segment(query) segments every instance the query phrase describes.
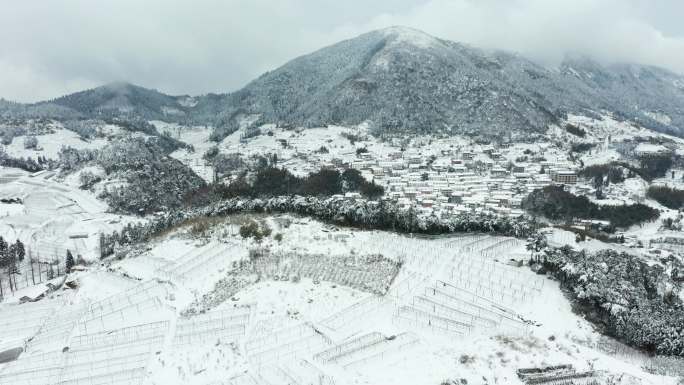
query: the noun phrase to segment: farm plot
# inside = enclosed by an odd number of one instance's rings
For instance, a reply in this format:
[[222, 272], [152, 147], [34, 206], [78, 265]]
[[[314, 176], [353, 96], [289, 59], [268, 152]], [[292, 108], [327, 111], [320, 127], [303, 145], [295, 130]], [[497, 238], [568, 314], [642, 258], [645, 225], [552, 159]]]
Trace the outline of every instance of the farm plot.
[[8, 305], [0, 307], [0, 345], [14, 344], [23, 347], [25, 343], [36, 335], [60, 305], [61, 301], [41, 301], [43, 302]]
[[92, 261], [100, 258], [99, 237], [101, 233], [120, 229], [127, 222], [135, 219], [107, 213], [107, 205], [97, 200], [92, 194], [60, 183], [51, 179], [42, 178], [51, 175], [47, 173], [41, 175], [25, 175], [12, 179], [6, 179], [6, 183], [0, 183], [0, 196], [20, 200], [21, 212], [14, 215], [5, 216], [0, 224], [0, 235], [9, 240], [19, 239], [26, 245], [27, 255], [35, 259], [48, 262], [54, 259], [63, 260], [67, 248], [76, 257], [80, 255], [85, 261]]
[[275, 279], [283, 279], [287, 280], [291, 277], [305, 277], [321, 281], [327, 281], [347, 286], [364, 291], [379, 294], [384, 294], [399, 271], [400, 264], [379, 254], [342, 257], [319, 254], [280, 253], [258, 254], [253, 261], [254, 271], [258, 274]]
[[228, 310], [222, 311], [213, 311], [198, 315], [185, 319], [180, 319], [176, 322], [175, 333], [173, 340], [173, 346], [178, 348], [188, 345], [200, 344], [220, 341], [221, 343], [236, 342], [240, 340], [245, 336], [251, 317], [252, 310], [249, 306], [244, 306]]
[[18, 359], [7, 364], [0, 369], [0, 383], [4, 384], [21, 385], [43, 385], [53, 383], [59, 376], [63, 368], [64, 358], [63, 351], [59, 350], [40, 354], [32, 354], [34, 355], [22, 354]]
[[332, 344], [331, 340], [309, 323], [303, 323], [292, 326], [250, 339], [245, 342], [245, 350], [248, 356], [248, 360], [255, 368], [259, 368], [265, 365], [276, 362], [297, 360], [295, 359], [310, 357], [312, 353]]
[[85, 334], [102, 331], [116, 329], [126, 325], [134, 325], [141, 319], [148, 319], [158, 317], [168, 317], [164, 312], [160, 312], [164, 307], [162, 299], [169, 295], [166, 286], [162, 283], [151, 280], [136, 285], [129, 289], [92, 303], [78, 324], [78, 329], [81, 334]]
[[388, 293], [388, 297], [395, 303], [393, 319], [397, 323], [461, 337], [469, 335], [476, 329], [491, 332], [504, 331], [523, 335], [529, 328], [510, 307], [531, 302], [543, 287], [543, 280], [524, 274], [522, 270], [507, 266], [495, 260], [496, 256], [506, 254], [507, 249], [522, 247], [517, 240], [501, 237], [477, 236], [441, 240], [434, 243], [428, 248], [425, 240], [407, 244], [395, 243], [403, 255], [405, 270]]
[[256, 376], [260, 383], [264, 385], [288, 384], [295, 385], [306, 385], [310, 384], [325, 385], [335, 385], [334, 379], [323, 371], [307, 360], [303, 359], [286, 363], [282, 363], [274, 364], [262, 367]]
[[161, 350], [168, 330], [168, 321], [152, 324], [120, 329], [105, 333], [97, 333], [81, 335], [74, 338], [65, 355], [64, 368], [60, 374], [58, 384], [102, 383], [123, 384], [138, 384], [142, 383], [147, 365], [153, 353]]
[[53, 349], [61, 349], [68, 344], [69, 338], [74, 331], [79, 321], [85, 314], [87, 310], [87, 305], [75, 305], [71, 306], [65, 306], [58, 309], [42, 326], [37, 334], [26, 343], [26, 352], [32, 352], [49, 351]]
[[347, 330], [356, 325], [361, 321], [369, 319], [372, 316], [392, 308], [393, 304], [384, 297], [374, 295], [361, 300], [341, 309], [316, 323], [323, 326], [331, 330], [338, 332]]
[[419, 343], [418, 337], [409, 333], [404, 333], [387, 337], [377, 332], [372, 332], [344, 342], [318, 353], [314, 355], [314, 359], [319, 362], [325, 364], [335, 364], [347, 368], [358, 367], [376, 361], [381, 361], [404, 349]]
[[197, 280], [211, 272], [215, 271], [222, 267], [229, 268], [232, 262], [236, 262], [247, 256], [247, 250], [239, 245], [218, 243], [218, 244], [211, 243], [195, 249], [174, 259], [170, 263], [162, 264], [156, 271], [157, 275], [165, 279], [185, 284]]
[[0, 372], [0, 383], [33, 385], [34, 384], [139, 384], [143, 381], [147, 364], [152, 353], [161, 349], [170, 322], [167, 321], [98, 333], [79, 335], [72, 338], [66, 347], [44, 353], [24, 354], [17, 360], [5, 365]]

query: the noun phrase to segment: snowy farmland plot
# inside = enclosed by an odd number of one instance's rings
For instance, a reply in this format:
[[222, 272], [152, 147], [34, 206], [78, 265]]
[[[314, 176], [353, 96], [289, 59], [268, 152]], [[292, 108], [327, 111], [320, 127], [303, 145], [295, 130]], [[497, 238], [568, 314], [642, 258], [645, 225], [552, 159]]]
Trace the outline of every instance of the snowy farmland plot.
[[71, 250], [75, 257], [79, 255], [86, 261], [92, 261], [100, 258], [99, 241], [99, 234], [106, 233], [120, 229], [133, 218], [108, 213], [108, 206], [89, 192], [55, 181], [55, 172], [41, 172], [33, 174], [6, 169], [0, 169], [0, 198], [18, 202], [11, 209], [7, 211], [0, 222], [0, 236], [10, 240], [19, 239], [27, 245], [26, 256], [39, 261], [51, 261], [55, 259], [63, 260], [67, 249]]
[[[655, 364], [646, 357], [617, 348], [573, 312], [555, 282], [508, 262], [528, 256], [524, 242], [513, 238], [478, 234], [436, 238], [405, 236], [379, 231], [361, 231], [337, 228], [309, 219], [287, 216], [256, 216], [257, 220], [281, 236], [257, 240], [239, 237], [230, 218], [213, 224], [213, 230], [197, 236], [182, 228], [151, 243], [146, 251], [68, 275], [68, 283], [34, 303], [3, 303], [0, 307], [0, 349], [17, 355], [0, 365], [0, 384], [304, 384], [439, 384], [446, 380], [458, 383], [601, 383], [616, 370], [651, 384], [676, 384], [675, 378], [648, 374], [641, 367]], [[542, 373], [516, 373], [519, 368], [544, 368], [565, 365]]]

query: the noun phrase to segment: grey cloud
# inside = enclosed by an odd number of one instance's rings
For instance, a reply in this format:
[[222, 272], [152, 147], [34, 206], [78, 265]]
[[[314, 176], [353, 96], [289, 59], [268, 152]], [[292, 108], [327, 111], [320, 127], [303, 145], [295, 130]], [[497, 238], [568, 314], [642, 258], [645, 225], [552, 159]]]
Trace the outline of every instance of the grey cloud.
[[630, 61], [659, 65], [684, 74], [684, 27], [677, 18], [684, 13], [684, 5], [676, 0], [649, 1], [631, 0], [377, 0], [373, 1], [293, 0], [208, 0], [200, 1], [178, 0], [54, 0], [45, 2], [2, 0], [0, 23], [0, 96], [13, 100], [32, 101], [54, 97], [109, 82], [123, 80], [175, 94], [192, 94], [233, 91], [265, 71], [272, 69], [297, 56], [369, 30], [394, 25], [406, 25], [421, 29], [436, 36], [487, 48], [496, 48], [519, 52], [549, 66], [555, 65], [568, 52], [587, 54], [603, 61]]

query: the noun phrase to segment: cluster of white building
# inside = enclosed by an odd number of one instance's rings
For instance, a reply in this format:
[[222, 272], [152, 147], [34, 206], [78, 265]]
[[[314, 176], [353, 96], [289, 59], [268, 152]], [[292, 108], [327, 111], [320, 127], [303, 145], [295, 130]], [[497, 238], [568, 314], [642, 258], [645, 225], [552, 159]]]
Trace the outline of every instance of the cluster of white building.
[[363, 153], [349, 166], [362, 171], [367, 177], [385, 188], [385, 198], [396, 202], [403, 207], [412, 206], [426, 214], [446, 215], [470, 212], [489, 212], [503, 215], [518, 216], [522, 214], [521, 203], [525, 196], [534, 190], [554, 183], [563, 184], [575, 184], [577, 180], [577, 172], [570, 163], [545, 161], [536, 163], [525, 162], [513, 163], [508, 161], [506, 154], [491, 150], [485, 150], [481, 153], [469, 151], [456, 152], [450, 151], [443, 151], [440, 157], [424, 157], [418, 154], [409, 152], [396, 152], [379, 159], [373, 153]]

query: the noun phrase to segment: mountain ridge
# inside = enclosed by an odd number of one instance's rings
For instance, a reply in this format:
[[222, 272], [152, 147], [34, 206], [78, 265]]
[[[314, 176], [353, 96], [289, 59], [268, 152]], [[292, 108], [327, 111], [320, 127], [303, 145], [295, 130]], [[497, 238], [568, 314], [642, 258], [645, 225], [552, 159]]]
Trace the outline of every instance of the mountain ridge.
[[12, 115], [12, 111], [23, 110], [24, 114], [65, 118], [108, 116], [132, 116], [192, 124], [210, 124], [216, 127], [213, 139], [218, 140], [237, 130], [246, 116], [257, 115], [261, 117], [255, 124], [271, 123], [309, 127], [331, 124], [352, 125], [368, 122], [378, 132], [438, 132], [513, 138], [543, 134], [550, 125], [562, 121], [568, 113], [590, 115], [608, 112], [621, 119], [634, 121], [648, 128], [684, 137], [684, 77], [658, 67], [633, 64], [617, 64], [605, 66], [586, 58], [568, 58], [556, 69], [547, 69], [519, 55], [500, 50], [485, 50], [434, 37], [416, 29], [394, 26], [347, 39], [293, 59], [273, 70], [266, 72], [235, 92], [195, 96], [173, 96], [127, 83], [118, 82], [30, 105], [12, 106], [0, 105], [0, 114]]

